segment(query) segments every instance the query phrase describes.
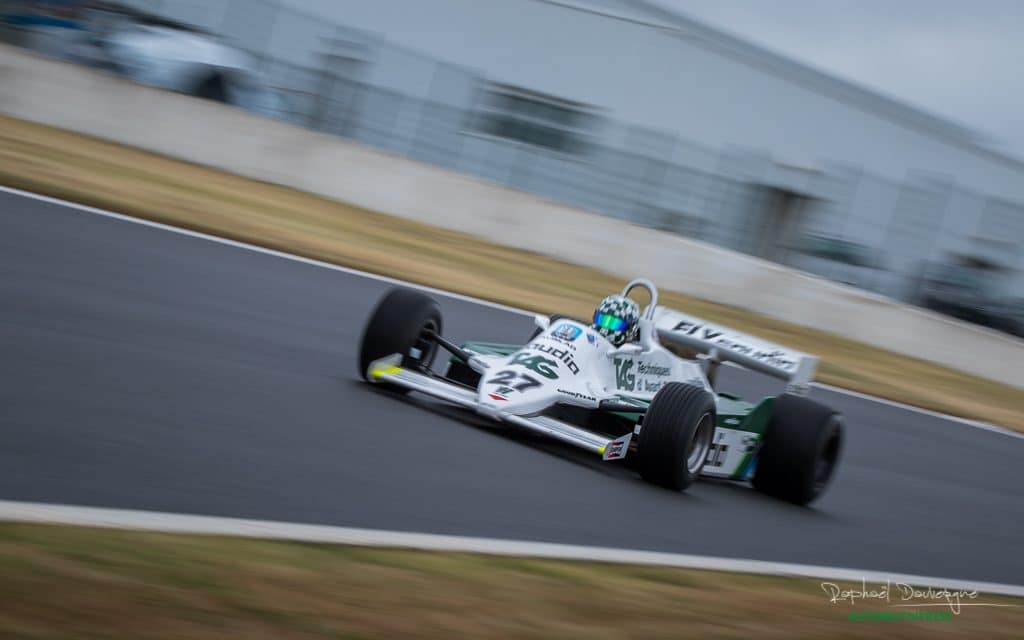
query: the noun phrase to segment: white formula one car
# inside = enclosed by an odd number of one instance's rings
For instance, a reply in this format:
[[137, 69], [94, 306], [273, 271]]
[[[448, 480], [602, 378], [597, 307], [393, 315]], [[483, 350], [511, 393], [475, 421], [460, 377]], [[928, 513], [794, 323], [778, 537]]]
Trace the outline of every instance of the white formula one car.
[[[540, 433], [600, 455], [605, 460], [633, 459], [642, 478], [673, 490], [685, 490], [700, 474], [749, 482], [765, 493], [799, 504], [809, 503], [825, 490], [837, 465], [843, 437], [842, 418], [837, 412], [805, 397], [818, 359], [658, 305], [658, 290], [646, 279], [629, 283], [620, 295], [606, 298], [591, 324], [557, 316], [535, 318], [536, 331], [526, 344], [465, 343], [459, 346], [442, 337], [442, 316], [437, 302], [421, 292], [394, 288], [378, 304], [367, 323], [360, 348], [359, 371], [367, 381], [401, 392], [420, 392], [494, 420]], [[786, 393], [751, 403], [713, 388], [719, 363], [728, 362], [786, 381]], [[647, 289], [651, 301], [642, 315], [628, 294], [637, 287]], [[435, 372], [431, 366], [440, 347], [451, 354], [443, 374]]]

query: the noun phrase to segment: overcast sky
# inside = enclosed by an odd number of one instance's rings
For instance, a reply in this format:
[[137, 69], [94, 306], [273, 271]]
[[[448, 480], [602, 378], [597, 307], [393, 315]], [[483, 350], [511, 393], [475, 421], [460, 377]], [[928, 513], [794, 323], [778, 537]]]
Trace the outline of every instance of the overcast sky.
[[1024, 0], [656, 0], [660, 4], [797, 60], [904, 101], [980, 132], [990, 145], [1024, 159]]

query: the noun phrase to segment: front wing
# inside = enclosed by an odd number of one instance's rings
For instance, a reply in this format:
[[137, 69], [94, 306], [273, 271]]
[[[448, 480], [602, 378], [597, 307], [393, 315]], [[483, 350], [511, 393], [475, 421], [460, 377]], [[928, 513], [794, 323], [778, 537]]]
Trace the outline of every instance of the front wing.
[[545, 416], [521, 416], [508, 413], [479, 403], [474, 391], [416, 371], [401, 367], [401, 354], [396, 354], [370, 363], [367, 379], [376, 383], [383, 382], [426, 394], [433, 397], [468, 409], [493, 420], [514, 425], [561, 441], [601, 455], [603, 460], [618, 460], [624, 458], [628, 451], [632, 433], [613, 439], [581, 429], [565, 422]]

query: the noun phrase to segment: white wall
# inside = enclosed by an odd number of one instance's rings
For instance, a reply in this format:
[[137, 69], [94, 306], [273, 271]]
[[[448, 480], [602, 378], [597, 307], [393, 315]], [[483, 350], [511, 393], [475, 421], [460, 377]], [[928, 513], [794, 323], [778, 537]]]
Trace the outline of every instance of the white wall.
[[505, 245], [533, 250], [586, 266], [608, 270], [608, 256], [617, 256], [617, 276], [651, 276], [660, 286], [762, 313], [1024, 387], [1024, 342], [720, 248], [559, 205], [458, 174], [361, 147], [343, 139], [251, 116], [231, 108], [135, 85], [101, 73], [47, 60], [7, 47], [0, 47], [0, 113], [69, 129], [259, 179], [282, 184], [373, 209], [464, 232]]
[[[815, 81], [814, 73], [796, 71], [780, 72], [782, 66], [768, 59], [730, 53], [703, 35], [655, 28], [637, 21], [620, 20], [566, 6], [574, 4], [613, 8], [616, 2], [520, 0], [288, 0], [289, 6], [318, 12], [332, 20], [384, 35], [389, 41], [449, 62], [474, 67], [490, 78], [597, 106], [610, 117], [676, 133], [685, 139], [715, 148], [731, 144], [771, 150], [781, 162], [803, 164], [833, 160], [853, 164], [890, 179], [902, 181], [909, 170], [923, 170], [949, 175], [965, 187], [1024, 202], [1024, 165], [1003, 162], [847, 102]], [[377, 80], [403, 71], [399, 66], [377, 70]]]

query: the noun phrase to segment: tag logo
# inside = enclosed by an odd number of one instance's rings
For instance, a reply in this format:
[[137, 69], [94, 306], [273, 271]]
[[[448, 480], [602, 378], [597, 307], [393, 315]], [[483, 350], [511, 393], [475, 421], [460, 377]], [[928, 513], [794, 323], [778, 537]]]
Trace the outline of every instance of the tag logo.
[[531, 370], [549, 379], [555, 379], [559, 377], [557, 371], [557, 361], [539, 356], [534, 356], [526, 352], [518, 352], [509, 362], [510, 365], [519, 365]]
[[636, 380], [636, 374], [632, 372], [635, 362], [630, 359], [615, 359], [617, 386], [621, 389], [631, 391], [635, 390]]

